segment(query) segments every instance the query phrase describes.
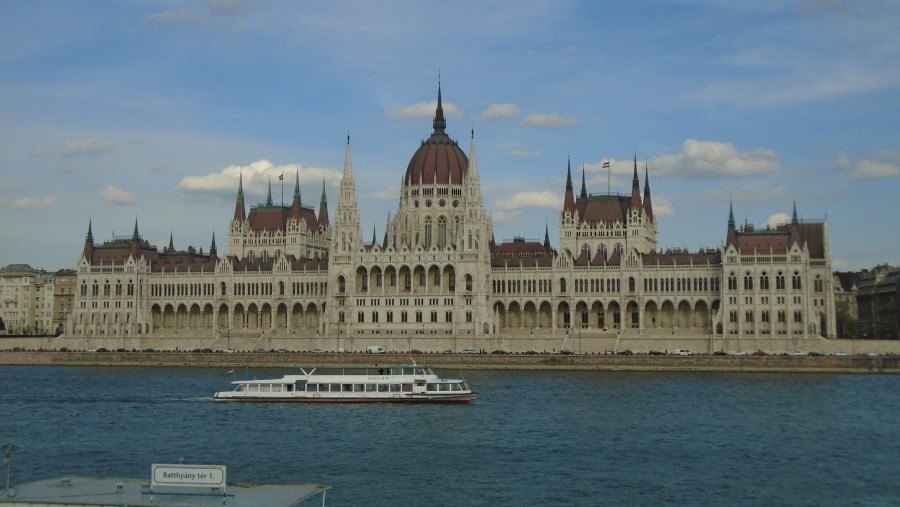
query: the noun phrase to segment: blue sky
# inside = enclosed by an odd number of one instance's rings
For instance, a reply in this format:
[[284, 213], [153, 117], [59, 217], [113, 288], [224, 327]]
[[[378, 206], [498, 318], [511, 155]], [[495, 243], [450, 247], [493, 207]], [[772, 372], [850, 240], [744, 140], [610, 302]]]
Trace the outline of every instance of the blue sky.
[[[155, 244], [208, 249], [213, 232], [223, 252], [241, 169], [249, 205], [263, 201], [270, 178], [276, 202], [282, 199], [277, 177], [285, 171], [284, 199], [289, 200], [299, 170], [303, 203], [317, 205], [324, 180], [332, 217], [349, 132], [364, 238], [383, 234], [387, 213], [397, 211], [401, 178], [420, 141], [430, 135], [439, 74], [449, 132], [468, 151], [469, 129], [474, 129], [486, 208], [493, 216], [496, 239], [542, 238], [546, 223], [556, 247], [567, 159], [579, 184], [584, 167], [590, 193], [629, 192], [634, 157], [648, 167], [661, 248], [719, 247], [725, 239], [729, 201], [738, 221], [758, 227], [788, 219], [795, 201], [801, 220], [827, 220], [835, 270], [850, 270], [900, 262], [900, 203], [900, 3], [884, 0], [545, 2], [312, 2], [236, 0], [184, 1], [0, 1], [0, 266], [20, 262], [50, 270], [76, 266], [90, 219], [96, 242], [131, 233], [136, 218], [143, 236]], [[601, 167], [606, 159], [613, 161], [610, 174]]]

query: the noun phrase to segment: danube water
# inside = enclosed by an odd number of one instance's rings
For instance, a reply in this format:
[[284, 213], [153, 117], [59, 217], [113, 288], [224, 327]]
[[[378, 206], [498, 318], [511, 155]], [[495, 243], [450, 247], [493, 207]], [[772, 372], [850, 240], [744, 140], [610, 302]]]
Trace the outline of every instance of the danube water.
[[[152, 463], [226, 464], [229, 482], [278, 483], [322, 482], [333, 485], [326, 498], [329, 506], [662, 505], [805, 505], [813, 506], [900, 505], [900, 376], [858, 374], [674, 373], [570, 371], [465, 371], [465, 378], [481, 394], [474, 404], [457, 406], [341, 405], [214, 403], [212, 392], [227, 389], [232, 378], [221, 368], [0, 367], [0, 440], [15, 443], [13, 481], [18, 482], [65, 476], [147, 477]], [[289, 368], [250, 370], [253, 377], [278, 376]], [[456, 371], [438, 371], [448, 377], [461, 374]]]

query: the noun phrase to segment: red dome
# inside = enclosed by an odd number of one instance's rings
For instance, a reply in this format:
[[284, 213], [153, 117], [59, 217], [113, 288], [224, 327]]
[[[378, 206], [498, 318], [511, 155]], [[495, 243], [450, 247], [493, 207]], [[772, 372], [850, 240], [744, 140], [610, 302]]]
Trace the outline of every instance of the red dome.
[[406, 173], [405, 182], [409, 185], [427, 184], [456, 185], [462, 184], [468, 165], [468, 158], [455, 141], [451, 140], [446, 134], [435, 133], [428, 140], [423, 143], [410, 160]]
[[450, 139], [445, 132], [446, 123], [443, 112], [440, 87], [439, 86], [436, 112], [433, 122], [434, 131], [429, 139], [423, 142], [409, 162], [404, 180], [405, 184], [410, 185], [426, 184], [455, 185], [462, 184], [468, 167], [468, 160], [466, 155], [454, 140]]

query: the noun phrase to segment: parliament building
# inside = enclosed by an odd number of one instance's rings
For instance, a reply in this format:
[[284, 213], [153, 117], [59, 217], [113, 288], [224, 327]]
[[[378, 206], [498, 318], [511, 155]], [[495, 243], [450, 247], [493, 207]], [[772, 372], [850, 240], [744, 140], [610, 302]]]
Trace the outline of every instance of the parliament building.
[[835, 307], [827, 224], [799, 220], [795, 206], [792, 222], [766, 229], [737, 226], [730, 208], [722, 248], [659, 250], [647, 167], [644, 171], [642, 188], [636, 161], [630, 194], [588, 194], [583, 173], [578, 193], [568, 166], [563, 206], [559, 216], [559, 249], [552, 247], [546, 226], [543, 242], [520, 239], [496, 244], [490, 214], [485, 208], [473, 133], [467, 153], [448, 135], [439, 86], [432, 133], [413, 154], [402, 178], [398, 209], [387, 217], [383, 238], [363, 239], [349, 138], [337, 206], [331, 218], [323, 186], [317, 209], [302, 202], [298, 176], [291, 204], [272, 204], [271, 187], [265, 204], [246, 209], [241, 178], [224, 254], [220, 254], [214, 235], [208, 250], [159, 248], [143, 240], [135, 220], [133, 234], [95, 244], [90, 223], [77, 269], [75, 299], [64, 335], [107, 347], [185, 349], [212, 348], [362, 351], [370, 344], [396, 351], [483, 349], [596, 352], [688, 346], [699, 352], [748, 349], [797, 350], [802, 341], [835, 337]]

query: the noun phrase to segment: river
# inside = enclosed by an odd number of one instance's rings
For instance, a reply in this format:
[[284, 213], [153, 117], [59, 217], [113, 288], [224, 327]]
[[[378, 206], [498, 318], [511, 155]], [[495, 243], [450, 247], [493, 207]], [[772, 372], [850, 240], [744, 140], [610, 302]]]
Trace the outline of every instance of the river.
[[[481, 393], [475, 404], [459, 406], [229, 404], [212, 402], [212, 392], [227, 389], [231, 376], [220, 368], [21, 367], [0, 367], [0, 440], [15, 443], [13, 480], [19, 483], [53, 477], [86, 475], [149, 478], [151, 463], [227, 464], [229, 482], [280, 483], [321, 482], [333, 485], [326, 498], [329, 506], [431, 505], [435, 506], [484, 505], [900, 505], [900, 375], [542, 371], [465, 371], [467, 382]], [[260, 377], [287, 373], [287, 369], [251, 370]], [[452, 377], [461, 372], [437, 371]]]

